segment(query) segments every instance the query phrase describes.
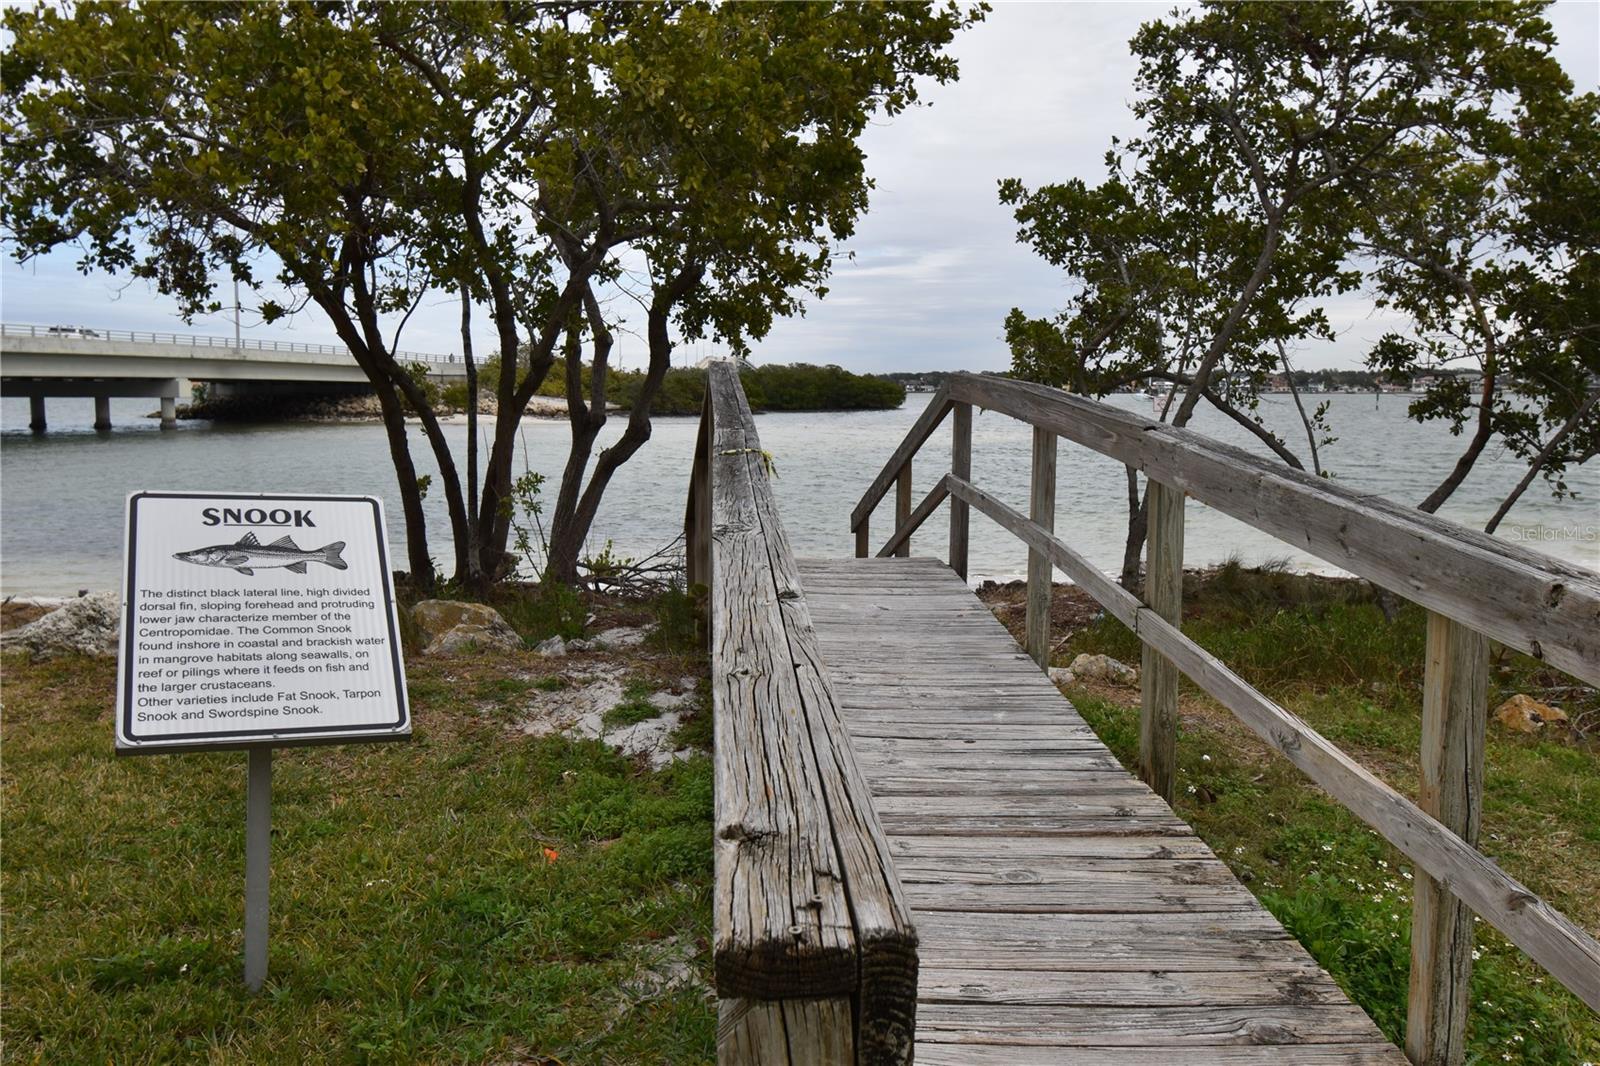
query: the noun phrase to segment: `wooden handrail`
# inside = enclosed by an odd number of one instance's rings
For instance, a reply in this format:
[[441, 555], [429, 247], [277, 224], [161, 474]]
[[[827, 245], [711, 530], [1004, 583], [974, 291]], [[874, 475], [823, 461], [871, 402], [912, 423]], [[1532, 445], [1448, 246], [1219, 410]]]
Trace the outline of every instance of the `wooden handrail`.
[[719, 1062], [910, 1063], [916, 1011], [917, 939], [871, 795], [859, 768], [822, 659], [793, 556], [773, 498], [764, 456], [736, 370], [720, 363], [710, 368], [702, 462], [696, 461], [686, 522], [689, 555], [709, 592], [714, 734], [715, 819], [714, 972], [723, 1005]]
[[1031, 383], [961, 373], [946, 380], [952, 399], [1007, 414], [1111, 457], [1222, 512], [1592, 684], [1600, 686], [1600, 575], [1451, 521], [1280, 464], [1202, 436], [1099, 403]]
[[1370, 773], [1292, 713], [1265, 697], [1176, 627], [1118, 585], [1077, 552], [992, 495], [950, 474], [940, 482], [953, 498], [959, 498], [1042, 553], [1148, 645], [1172, 660], [1191, 680], [1235, 713], [1246, 725], [1430, 875], [1443, 883], [1592, 1007], [1600, 1010], [1600, 943], [1410, 801]]
[[[1141, 752], [1146, 779], [1160, 790], [1171, 774], [1177, 688], [1166, 671], [1180, 670], [1417, 865], [1407, 1052], [1416, 1062], [1461, 1062], [1471, 945], [1470, 906], [1592, 1008], [1600, 1011], [1600, 943], [1476, 850], [1486, 689], [1485, 635], [1527, 653], [1592, 684], [1600, 684], [1600, 575], [1429, 514], [1298, 471], [1197, 434], [1044, 386], [988, 376], [957, 374], [949, 377], [850, 516], [861, 555], [871, 511], [951, 408], [978, 407], [1010, 415], [1035, 427], [1034, 514], [1028, 518], [954, 473], [944, 475], [915, 511], [901, 517], [883, 555], [901, 549], [946, 495], [951, 500], [952, 542], [965, 558], [967, 509], [978, 510], [1023, 540], [1035, 556], [1061, 569], [1137, 635], [1146, 649], [1141, 718]], [[1186, 495], [1428, 608], [1429, 638], [1424, 715], [1423, 786], [1415, 803], [1384, 783], [1288, 711], [1257, 691], [1180, 631], [1176, 581], [1181, 570], [1182, 510]], [[1141, 602], [1047, 529], [1054, 471], [1048, 439], [1060, 436], [1143, 472], [1160, 498], [1163, 524]], [[1028, 646], [1047, 650], [1049, 566], [1030, 566]], [[969, 438], [956, 441], [951, 462], [970, 470]]]
[[863, 495], [851, 515], [850, 526], [852, 531], [858, 530], [891, 486], [895, 485], [901, 469], [938, 427], [950, 409], [950, 391], [947, 385], [941, 385], [932, 396], [927, 407], [907, 433], [902, 442]]

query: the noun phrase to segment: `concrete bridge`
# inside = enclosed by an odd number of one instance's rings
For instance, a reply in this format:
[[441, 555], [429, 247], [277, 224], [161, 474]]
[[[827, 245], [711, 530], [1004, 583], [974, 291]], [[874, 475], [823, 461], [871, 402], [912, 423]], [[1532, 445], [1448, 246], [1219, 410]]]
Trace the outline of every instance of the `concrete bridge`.
[[[110, 429], [110, 397], [159, 397], [163, 428], [175, 423], [177, 399], [194, 382], [206, 382], [217, 395], [264, 395], [318, 391], [350, 391], [365, 386], [368, 381], [346, 347], [339, 345], [80, 327], [0, 323], [0, 396], [28, 396], [31, 406], [30, 428], [39, 433], [46, 429], [45, 400], [49, 397], [93, 397], [95, 404], [95, 429]], [[396, 354], [400, 362], [425, 364], [429, 377], [442, 382], [465, 378], [465, 367], [456, 356], [403, 351]]]

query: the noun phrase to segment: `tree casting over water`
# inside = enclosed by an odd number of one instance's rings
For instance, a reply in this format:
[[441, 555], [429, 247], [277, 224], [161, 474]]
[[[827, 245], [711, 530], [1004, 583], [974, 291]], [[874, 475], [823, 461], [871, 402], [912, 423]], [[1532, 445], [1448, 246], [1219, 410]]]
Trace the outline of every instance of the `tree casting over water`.
[[[450, 518], [456, 580], [480, 588], [509, 572], [514, 450], [521, 414], [556, 362], [565, 364], [572, 446], [551, 518], [548, 575], [570, 582], [601, 498], [614, 472], [650, 438], [650, 412], [677, 340], [716, 337], [738, 353], [824, 288], [835, 244], [851, 234], [871, 188], [857, 141], [871, 115], [897, 113], [916, 100], [915, 79], [956, 77], [945, 46], [982, 11], [928, 4], [575, 4], [81, 4], [5, 12], [3, 226], [21, 260], [69, 243], [84, 248], [83, 267], [149, 278], [189, 315], [217, 309], [216, 285], [234, 276], [259, 292], [264, 259], [297, 304], [260, 303], [267, 321], [310, 302], [326, 315], [371, 382], [380, 403], [399, 483], [412, 576], [424, 588], [435, 580], [418, 476], [404, 419], [414, 413], [436, 464]], [[395, 357], [400, 331], [425, 294], [460, 294], [471, 392], [481, 386], [470, 338], [472, 307], [486, 306], [494, 326], [498, 414], [479, 481], [475, 426], [463, 478], [425, 385]], [[627, 303], [640, 305], [650, 360], [621, 438], [592, 458], [605, 417], [610, 352]]]

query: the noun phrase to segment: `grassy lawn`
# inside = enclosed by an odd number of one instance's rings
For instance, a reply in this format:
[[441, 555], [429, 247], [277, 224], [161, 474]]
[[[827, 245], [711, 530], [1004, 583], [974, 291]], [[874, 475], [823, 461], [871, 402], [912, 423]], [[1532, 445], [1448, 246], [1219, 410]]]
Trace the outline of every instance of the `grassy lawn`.
[[[708, 998], [712, 774], [705, 754], [652, 773], [598, 743], [522, 735], [514, 717], [528, 692], [559, 690], [574, 661], [529, 655], [408, 662], [416, 735], [410, 743], [280, 750], [275, 757], [270, 977], [261, 996], [241, 990], [245, 756], [239, 752], [118, 759], [112, 753], [113, 663], [85, 659], [35, 665], [13, 656], [3, 662], [4, 848], [4, 1051], [6, 1061], [68, 1063], [197, 1060], [230, 1063], [288, 1062], [695, 1063], [714, 1058], [715, 1008]], [[705, 664], [691, 655], [649, 650], [630, 654], [642, 677], [702, 672]], [[708, 740], [701, 711], [679, 733], [688, 742]]]
[[[1412, 877], [1408, 861], [1187, 681], [1181, 695], [1177, 810], [1397, 1044], [1404, 1039]], [[1195, 640], [1408, 796], [1416, 791], [1425, 614], [1414, 606], [1380, 602], [1365, 584], [1228, 568], [1185, 583], [1185, 630]], [[1481, 850], [1592, 933], [1600, 929], [1600, 697], [1532, 660], [1496, 647], [1491, 667], [1491, 708], [1518, 691], [1563, 707], [1588, 738], [1527, 738], [1490, 723]], [[1486, 924], [1479, 923], [1468, 1061], [1553, 1066], [1600, 1062], [1600, 1019]], [[1055, 613], [1057, 639], [1073, 630], [1054, 658], [1061, 666], [1081, 652], [1105, 653], [1137, 666], [1140, 646], [1131, 632], [1079, 601], [1080, 593], [1060, 589]], [[1132, 688], [1077, 684], [1067, 689], [1079, 710], [1127, 767], [1137, 766], [1139, 693]], [[1020, 626], [1015, 593], [1003, 589], [989, 596], [1003, 621]]]

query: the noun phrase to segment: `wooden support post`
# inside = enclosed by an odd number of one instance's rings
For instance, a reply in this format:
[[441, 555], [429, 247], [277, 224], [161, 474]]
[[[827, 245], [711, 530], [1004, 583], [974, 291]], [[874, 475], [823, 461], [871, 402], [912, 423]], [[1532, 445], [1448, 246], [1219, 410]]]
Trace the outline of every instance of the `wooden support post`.
[[[1418, 805], [1467, 843], [1475, 846], [1480, 826], [1487, 705], [1488, 638], [1440, 614], [1429, 612], [1422, 717], [1421, 772]], [[1418, 869], [1415, 874], [1406, 1053], [1417, 1066], [1457, 1066], [1465, 1060], [1465, 1040], [1474, 937], [1472, 911], [1438, 882]]]
[[[1140, 769], [1144, 781], [1168, 803], [1172, 801], [1175, 770], [1179, 671], [1171, 661], [1146, 644], [1142, 647], [1141, 674]], [[1184, 541], [1184, 492], [1153, 480], [1148, 481], [1149, 504], [1144, 602], [1163, 619], [1177, 626], [1181, 621]]]
[[[968, 554], [970, 515], [969, 504], [952, 496], [950, 500], [950, 524], [948, 564], [964, 581], [968, 576]], [[965, 481], [971, 481], [971, 455], [972, 409], [970, 403], [953, 404], [952, 462], [951, 473]]]
[[[912, 461], [908, 458], [898, 474], [896, 486], [895, 529], [899, 529], [909, 520], [912, 509]], [[911, 553], [911, 538], [907, 536], [894, 553], [896, 557], [909, 557]]]
[[870, 554], [870, 519], [863, 519], [861, 523], [855, 530], [855, 557], [860, 558], [867, 558]]
[[[1042, 669], [1048, 667], [1050, 648], [1050, 615], [1053, 567], [1048, 555], [1030, 547], [1028, 560], [1025, 640], [1028, 653]], [[1056, 434], [1035, 426], [1033, 433], [1030, 516], [1032, 522], [1048, 532], [1054, 532], [1056, 482]]]

